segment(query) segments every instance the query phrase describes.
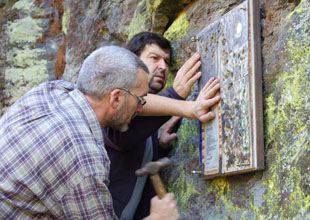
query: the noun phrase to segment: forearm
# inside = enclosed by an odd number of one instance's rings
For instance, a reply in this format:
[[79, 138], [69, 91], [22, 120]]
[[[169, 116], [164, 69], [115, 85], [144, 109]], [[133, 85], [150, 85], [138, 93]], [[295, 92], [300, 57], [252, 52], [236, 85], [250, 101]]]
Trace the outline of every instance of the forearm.
[[177, 116], [189, 118], [196, 118], [194, 114], [193, 113], [193, 101], [187, 101], [177, 100], [169, 98], [151, 94], [149, 94], [144, 98], [147, 100], [147, 104], [143, 107], [143, 111], [139, 115], [146, 116], [165, 116], [163, 115], [170, 116]]
[[198, 119], [202, 122], [205, 122], [214, 118], [215, 114], [209, 111], [209, 109], [220, 101], [220, 95], [217, 93], [220, 87], [218, 80], [211, 78], [207, 84], [203, 88], [200, 92], [195, 102], [193, 101], [183, 101], [171, 99], [151, 94], [146, 97], [148, 103], [145, 106], [141, 112], [138, 112], [143, 116], [150, 116], [148, 115], [161, 116], [165, 115], [174, 116], [178, 116], [182, 117]]

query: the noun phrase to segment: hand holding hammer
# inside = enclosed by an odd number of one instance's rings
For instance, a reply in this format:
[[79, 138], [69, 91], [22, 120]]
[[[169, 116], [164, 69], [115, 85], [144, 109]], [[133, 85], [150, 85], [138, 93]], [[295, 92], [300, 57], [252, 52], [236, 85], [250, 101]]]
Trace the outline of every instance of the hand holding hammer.
[[135, 171], [137, 176], [150, 175], [150, 179], [152, 180], [152, 183], [156, 193], [161, 200], [166, 194], [167, 193], [164, 187], [164, 185], [158, 173], [159, 173], [160, 169], [164, 167], [169, 165], [171, 163], [169, 158], [165, 157], [155, 162], [150, 162], [146, 163], [143, 167]]

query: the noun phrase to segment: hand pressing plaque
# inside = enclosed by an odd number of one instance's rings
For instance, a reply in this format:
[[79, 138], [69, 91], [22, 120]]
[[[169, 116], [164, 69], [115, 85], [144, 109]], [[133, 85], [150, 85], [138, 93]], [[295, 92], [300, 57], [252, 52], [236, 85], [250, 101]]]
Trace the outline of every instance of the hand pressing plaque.
[[199, 83], [201, 89], [212, 76], [220, 80], [221, 90], [221, 102], [212, 109], [217, 117], [213, 120], [201, 125], [201, 153], [202, 163], [204, 168], [202, 178], [207, 179], [215, 177], [258, 170], [264, 168], [264, 148], [263, 125], [262, 86], [260, 43], [259, 10], [259, 4], [258, 0], [247, 0], [237, 6], [227, 13], [220, 19], [209, 25], [195, 36], [197, 50], [201, 55], [201, 68], [202, 76]]

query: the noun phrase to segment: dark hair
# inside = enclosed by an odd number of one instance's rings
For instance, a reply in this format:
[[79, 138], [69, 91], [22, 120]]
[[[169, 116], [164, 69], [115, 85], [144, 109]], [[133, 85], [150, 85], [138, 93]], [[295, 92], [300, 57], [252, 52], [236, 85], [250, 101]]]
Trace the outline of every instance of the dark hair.
[[138, 56], [140, 56], [146, 45], [149, 44], [155, 43], [156, 44], [161, 48], [170, 52], [170, 59], [172, 59], [172, 48], [169, 40], [168, 40], [161, 35], [155, 32], [140, 32], [132, 37], [129, 41], [126, 46], [126, 48], [134, 53]]

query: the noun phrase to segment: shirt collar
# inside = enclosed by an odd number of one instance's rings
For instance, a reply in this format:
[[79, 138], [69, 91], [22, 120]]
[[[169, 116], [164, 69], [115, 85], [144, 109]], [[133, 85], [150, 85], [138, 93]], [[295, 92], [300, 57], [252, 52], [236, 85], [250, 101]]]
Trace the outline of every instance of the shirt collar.
[[90, 104], [83, 93], [79, 90], [76, 88], [69, 93], [72, 99], [80, 106], [81, 110], [84, 114], [89, 124], [91, 131], [93, 134], [96, 140], [97, 141], [102, 144], [104, 144], [103, 138], [102, 129], [100, 125], [99, 121], [95, 113]]

